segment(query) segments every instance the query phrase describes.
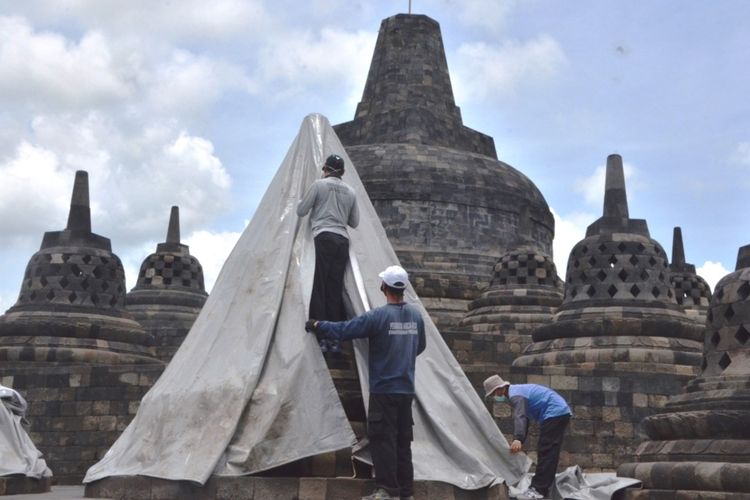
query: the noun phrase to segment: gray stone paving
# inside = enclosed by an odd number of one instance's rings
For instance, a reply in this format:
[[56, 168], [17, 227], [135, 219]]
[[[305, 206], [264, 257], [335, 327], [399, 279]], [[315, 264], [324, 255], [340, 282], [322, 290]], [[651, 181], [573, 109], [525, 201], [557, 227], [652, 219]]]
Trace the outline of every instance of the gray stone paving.
[[78, 486], [53, 486], [51, 491], [47, 493], [37, 494], [27, 494], [8, 496], [8, 500], [76, 500], [85, 498], [84, 495], [84, 488], [83, 484]]

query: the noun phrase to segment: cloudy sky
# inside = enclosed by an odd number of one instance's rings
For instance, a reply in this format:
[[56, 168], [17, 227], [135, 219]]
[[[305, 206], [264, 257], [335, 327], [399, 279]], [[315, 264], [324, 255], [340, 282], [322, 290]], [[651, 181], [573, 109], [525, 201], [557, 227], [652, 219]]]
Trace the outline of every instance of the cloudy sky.
[[[322, 112], [335, 124], [351, 119], [361, 95], [381, 19], [407, 11], [408, 0], [179, 0], [85, 0], [0, 2], [0, 313], [15, 303], [26, 262], [38, 248], [44, 231], [64, 229], [75, 169], [89, 171], [94, 232], [109, 237], [126, 267], [130, 289], [140, 263], [165, 236], [170, 205], [180, 205], [183, 240], [204, 265], [209, 286], [256, 207], [306, 113]], [[557, 217], [555, 259], [562, 274], [569, 250], [601, 211], [605, 157], [619, 152], [625, 160], [631, 216], [648, 220], [652, 236], [670, 250], [673, 225], [682, 225], [687, 257], [711, 284], [734, 267], [738, 247], [750, 243], [748, 215], [750, 183], [750, 38], [746, 26], [750, 13], [750, 1], [661, 0], [657, 2], [587, 0], [413, 0], [413, 12], [430, 16], [441, 23], [454, 90], [466, 125], [493, 136], [500, 158], [528, 175], [542, 191]]]

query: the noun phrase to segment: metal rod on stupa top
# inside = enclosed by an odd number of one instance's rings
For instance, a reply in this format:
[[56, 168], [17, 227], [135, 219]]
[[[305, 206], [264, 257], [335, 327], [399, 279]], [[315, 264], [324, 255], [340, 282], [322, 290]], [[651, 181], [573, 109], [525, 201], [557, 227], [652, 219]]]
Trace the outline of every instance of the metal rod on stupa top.
[[679, 267], [685, 265], [685, 257], [683, 241], [682, 235], [680, 227], [674, 227], [673, 234], [672, 254], [672, 258], [671, 265]]
[[179, 206], [172, 206], [170, 216], [166, 240], [166, 243], [171, 243], [180, 244], [180, 233], [179, 210]]
[[89, 194], [88, 176], [87, 172], [82, 170], [76, 172], [71, 200], [69, 215], [66, 230], [77, 231], [91, 232], [91, 220]]
[[604, 217], [614, 217], [628, 219], [629, 214], [626, 190], [625, 185], [623, 164], [621, 156], [616, 154], [608, 155], [606, 170], [605, 191], [603, 213]]
[[412, 2], [413, 1], [409, 0], [409, 4], [408, 13], [411, 14], [412, 10]]

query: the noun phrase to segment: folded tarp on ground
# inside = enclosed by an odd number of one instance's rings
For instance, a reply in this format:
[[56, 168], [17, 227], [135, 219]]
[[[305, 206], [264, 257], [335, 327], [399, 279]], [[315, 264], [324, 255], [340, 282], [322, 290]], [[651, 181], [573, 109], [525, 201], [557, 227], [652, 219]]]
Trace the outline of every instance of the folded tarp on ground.
[[[314, 244], [308, 219], [297, 219], [295, 208], [306, 188], [320, 175], [320, 167], [328, 154], [340, 154], [346, 161], [345, 181], [356, 190], [360, 214], [360, 227], [350, 231], [351, 253], [358, 269], [348, 269], [345, 287], [346, 301], [358, 312], [384, 304], [378, 272], [399, 262], [354, 167], [328, 121], [322, 115], [309, 115], [305, 121], [251, 221], [228, 258], [201, 313], [167, 369], [144, 398], [133, 421], [101, 461], [90, 468], [83, 482], [119, 475], [142, 475], [203, 483], [212, 475], [241, 475], [259, 472], [303, 458], [352, 446], [355, 439], [314, 336], [304, 333], [315, 263]], [[419, 301], [413, 289], [409, 288], [405, 300], [419, 305], [425, 319], [428, 349], [418, 358], [416, 371], [415, 436], [413, 451], [416, 479], [448, 482], [464, 489], [479, 489], [500, 480], [513, 484], [527, 473], [531, 461], [523, 454], [511, 455], [508, 444]], [[361, 380], [366, 393], [366, 372], [361, 365], [367, 342], [355, 344]]]

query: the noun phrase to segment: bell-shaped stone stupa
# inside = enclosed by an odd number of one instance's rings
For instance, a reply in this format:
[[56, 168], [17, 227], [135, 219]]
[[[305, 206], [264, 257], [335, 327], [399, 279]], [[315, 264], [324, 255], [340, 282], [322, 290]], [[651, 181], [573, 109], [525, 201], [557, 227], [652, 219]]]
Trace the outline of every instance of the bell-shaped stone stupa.
[[545, 199], [532, 181], [511, 166], [497, 160], [493, 138], [462, 125], [461, 112], [455, 103], [439, 23], [425, 16], [400, 14], [386, 19], [382, 22], [363, 96], [352, 121], [337, 125], [335, 129], [355, 166], [401, 263], [408, 270], [418, 294], [438, 326], [456, 325], [465, 314], [467, 305], [489, 286], [495, 264], [516, 241], [519, 231], [520, 209], [526, 206], [531, 222], [525, 235], [546, 254], [551, 254], [554, 221]]
[[696, 373], [701, 355], [702, 327], [689, 318], [677, 304], [669, 277], [667, 257], [661, 245], [650, 237], [645, 219], [630, 219], [625, 186], [622, 160], [619, 155], [610, 155], [607, 160], [606, 181], [603, 216], [588, 227], [585, 238], [573, 247], [568, 262], [564, 299], [552, 322], [533, 331], [533, 342], [513, 364], [511, 381], [518, 382], [524, 379], [546, 383], [559, 390], [571, 404], [576, 416], [564, 449], [573, 456], [570, 461], [585, 467], [613, 469], [635, 449], [637, 426], [643, 417], [656, 411]]
[[125, 275], [120, 259], [112, 252], [110, 240], [91, 231], [88, 174], [83, 170], [76, 173], [67, 226], [64, 230], [45, 233], [39, 251], [32, 256], [26, 270], [17, 302], [0, 319], [0, 382], [22, 392], [31, 404], [28, 415], [31, 438], [45, 456], [58, 484], [79, 484], [86, 470], [108, 449], [133, 416], [140, 400], [163, 370], [164, 364], [155, 357], [152, 338], [125, 308]]
[[0, 359], [7, 363], [34, 362], [125, 364], [154, 362], [151, 338], [126, 310], [124, 269], [120, 260], [112, 251], [110, 240], [92, 232], [89, 199], [88, 174], [84, 171], [77, 171], [66, 230], [45, 233], [40, 250], [32, 256], [26, 269], [17, 303], [0, 318]]
[[540, 249], [538, 244], [529, 238], [531, 219], [523, 209], [518, 239], [496, 263], [490, 287], [478, 298], [469, 303], [468, 312], [460, 323], [461, 328], [442, 332], [467, 374], [478, 388], [487, 376], [497, 372], [507, 379], [513, 361], [532, 341], [532, 331], [550, 322], [563, 297], [563, 285], [557, 274], [555, 265], [551, 256]]
[[684, 392], [670, 399], [661, 413], [645, 418], [643, 426], [650, 440], [641, 444], [636, 453], [636, 462], [622, 465], [618, 470], [618, 475], [638, 478], [645, 489], [628, 493], [630, 499], [684, 498], [743, 499], [750, 498], [750, 245], [740, 248], [735, 271], [721, 279], [716, 286], [707, 316], [703, 361], [701, 374], [686, 385]]
[[670, 278], [675, 291], [676, 300], [689, 317], [693, 318], [699, 325], [704, 325], [711, 297], [711, 291], [709, 286], [703, 278], [697, 275], [695, 266], [686, 262], [681, 227], [675, 227], [673, 235], [672, 258], [670, 265]]
[[127, 308], [135, 318], [155, 339], [157, 355], [161, 360], [168, 362], [179, 347], [199, 313], [207, 297], [204, 285], [203, 271], [198, 259], [191, 255], [188, 246], [180, 242], [179, 208], [175, 205], [171, 209], [166, 241], [157, 245], [156, 252], [148, 256], [142, 263], [136, 285], [126, 296]]

